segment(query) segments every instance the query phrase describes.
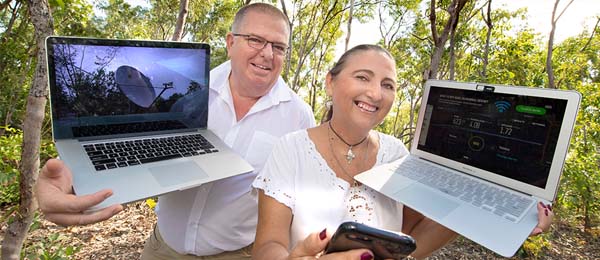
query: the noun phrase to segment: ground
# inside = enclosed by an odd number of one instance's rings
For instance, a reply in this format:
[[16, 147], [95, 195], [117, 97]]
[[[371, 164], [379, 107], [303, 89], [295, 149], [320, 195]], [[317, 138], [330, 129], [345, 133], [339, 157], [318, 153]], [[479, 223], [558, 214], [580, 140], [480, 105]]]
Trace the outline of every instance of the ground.
[[[54, 244], [71, 245], [80, 248], [70, 259], [139, 259], [144, 244], [156, 220], [156, 216], [145, 203], [139, 202], [128, 206], [124, 211], [107, 221], [92, 225], [64, 228], [40, 219], [38, 228], [30, 233], [26, 242], [26, 247], [32, 248], [44, 241], [52, 234], [59, 234], [58, 242]], [[587, 234], [576, 228], [558, 222], [553, 225], [551, 232], [544, 235], [544, 239], [548, 241], [547, 246], [542, 248], [537, 257], [533, 256], [528, 256], [522, 253], [512, 259], [600, 259], [600, 236]], [[501, 257], [486, 249], [463, 238], [459, 238], [451, 244], [442, 249], [428, 259], [502, 259]], [[0, 233], [0, 237], [4, 236], [6, 224], [3, 224]]]

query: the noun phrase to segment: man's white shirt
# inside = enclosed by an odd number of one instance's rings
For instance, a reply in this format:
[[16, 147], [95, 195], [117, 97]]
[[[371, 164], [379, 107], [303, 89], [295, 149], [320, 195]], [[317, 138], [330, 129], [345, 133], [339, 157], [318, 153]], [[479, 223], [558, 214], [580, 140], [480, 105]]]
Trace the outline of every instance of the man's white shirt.
[[314, 116], [311, 109], [299, 96], [289, 89], [281, 76], [268, 94], [260, 98], [241, 120], [237, 121], [228, 80], [231, 69], [230, 62], [228, 61], [210, 71], [208, 128], [254, 167], [254, 172], [217, 181], [184, 191], [175, 192], [160, 196], [157, 210], [159, 231], [165, 242], [172, 248], [182, 254], [212, 255], [227, 251], [233, 251], [249, 245], [254, 239], [257, 220], [257, 201], [250, 193], [252, 181], [263, 166], [271, 151], [273, 145], [281, 136], [294, 131], [315, 126]]

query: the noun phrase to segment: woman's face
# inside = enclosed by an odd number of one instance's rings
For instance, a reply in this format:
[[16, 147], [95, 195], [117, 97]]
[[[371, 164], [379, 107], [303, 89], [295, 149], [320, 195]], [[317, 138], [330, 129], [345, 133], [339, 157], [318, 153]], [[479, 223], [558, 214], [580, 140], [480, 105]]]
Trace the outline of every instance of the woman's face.
[[384, 53], [376, 50], [357, 51], [349, 56], [338, 75], [334, 76], [328, 73], [326, 83], [327, 93], [332, 96], [333, 106], [333, 115], [332, 120], [334, 119], [340, 123], [347, 123], [362, 129], [371, 129], [382, 121], [390, 110], [394, 100], [396, 91], [396, 73], [394, 61]]

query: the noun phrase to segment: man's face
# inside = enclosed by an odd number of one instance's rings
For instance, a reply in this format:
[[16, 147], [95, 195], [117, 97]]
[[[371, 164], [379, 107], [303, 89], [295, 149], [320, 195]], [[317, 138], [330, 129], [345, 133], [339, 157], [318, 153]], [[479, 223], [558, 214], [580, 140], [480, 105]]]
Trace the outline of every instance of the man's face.
[[[231, 32], [226, 37], [228, 55], [231, 60], [232, 68], [232, 72], [230, 78], [230, 85], [239, 93], [245, 96], [257, 98], [266, 94], [270, 90], [277, 80], [282, 70], [285, 55], [280, 52], [273, 52], [272, 43], [267, 43], [265, 47], [261, 49], [252, 48], [248, 43], [248, 37], [242, 36], [234, 36]], [[289, 34], [288, 27], [285, 21], [275, 16], [254, 11], [250, 11], [245, 16], [239, 29], [233, 33], [237, 34], [250, 35], [267, 41], [277, 43], [278, 47], [287, 46]]]

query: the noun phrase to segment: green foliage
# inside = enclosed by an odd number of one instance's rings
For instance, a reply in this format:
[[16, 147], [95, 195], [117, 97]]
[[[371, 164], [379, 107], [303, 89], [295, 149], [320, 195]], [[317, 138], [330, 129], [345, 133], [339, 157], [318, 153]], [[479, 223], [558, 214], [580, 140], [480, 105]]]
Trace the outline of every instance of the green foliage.
[[600, 94], [598, 90], [600, 87], [600, 83], [588, 84], [584, 84], [580, 83], [577, 89], [582, 93], [583, 99], [581, 105], [581, 109], [578, 116], [578, 123], [575, 128], [570, 149], [570, 153], [567, 159], [561, 182], [561, 188], [558, 196], [558, 200], [565, 213], [563, 217], [567, 218], [573, 221], [581, 221], [588, 232], [600, 220], [598, 216], [600, 212], [600, 124]]
[[211, 46], [211, 68], [215, 67], [228, 59], [224, 40], [226, 35], [229, 31], [234, 18], [235, 13], [242, 7], [241, 1], [227, 0], [207, 0], [205, 1], [190, 1], [190, 10], [186, 27], [186, 32], [188, 32], [192, 41], [209, 43]]
[[23, 259], [58, 260], [64, 260], [71, 259], [74, 254], [78, 252], [81, 248], [66, 244], [63, 236], [58, 233], [52, 233], [47, 237], [28, 246], [21, 252], [22, 256], [20, 257]]
[[517, 252], [516, 255], [522, 258], [538, 258], [543, 256], [543, 251], [551, 248], [551, 245], [546, 235], [539, 235], [537, 236], [528, 238]]
[[30, 85], [33, 68], [36, 62], [32, 57], [35, 45], [30, 43], [33, 37], [33, 28], [28, 19], [27, 6], [16, 0], [0, 12], [0, 97], [0, 125], [21, 126], [28, 86]]
[[[21, 153], [21, 148], [23, 135], [22, 131], [14, 128], [6, 127], [0, 127], [6, 131], [5, 135], [0, 136], [0, 156], [2, 159], [0, 162], [0, 206], [5, 205], [12, 205], [18, 203], [19, 199], [19, 165]], [[42, 140], [40, 152], [40, 158], [42, 163], [51, 158], [56, 157], [57, 154], [51, 141], [49, 140]]]
[[17, 203], [19, 200], [19, 187], [18, 182], [19, 166], [22, 138], [22, 132], [12, 128], [5, 128], [7, 134], [3, 136], [0, 136], [0, 155], [2, 159], [0, 162], [0, 205], [11, 204]]
[[99, 35], [95, 35], [98, 37], [102, 37], [122, 39], [163, 39], [162, 32], [155, 32], [159, 29], [155, 23], [153, 27], [147, 26], [149, 21], [145, 20], [148, 10], [140, 6], [132, 6], [124, 0], [109, 0], [106, 2], [100, 2], [96, 7], [104, 13], [105, 17], [100, 17], [96, 16], [93, 18], [95, 26], [98, 28]]
[[51, 8], [55, 29], [55, 34], [59, 35], [74, 36], [94, 36], [101, 33], [100, 29], [94, 24], [93, 17], [93, 7], [87, 0], [55, 0], [49, 2]]

